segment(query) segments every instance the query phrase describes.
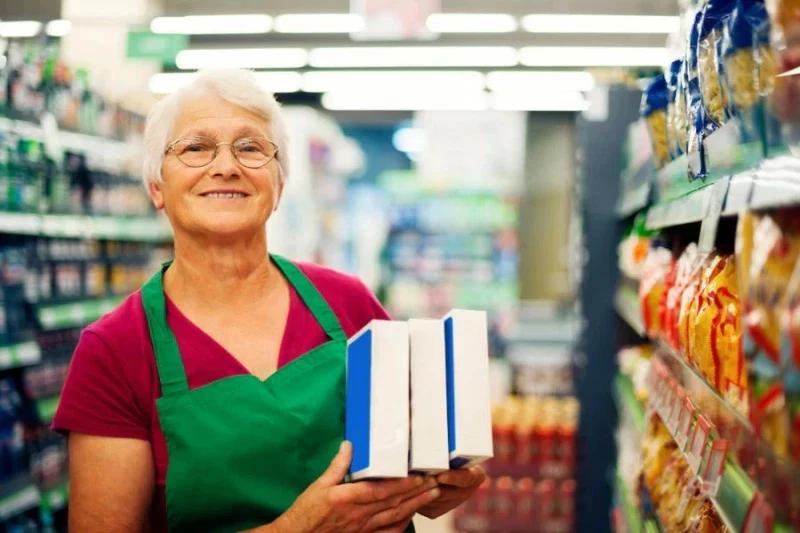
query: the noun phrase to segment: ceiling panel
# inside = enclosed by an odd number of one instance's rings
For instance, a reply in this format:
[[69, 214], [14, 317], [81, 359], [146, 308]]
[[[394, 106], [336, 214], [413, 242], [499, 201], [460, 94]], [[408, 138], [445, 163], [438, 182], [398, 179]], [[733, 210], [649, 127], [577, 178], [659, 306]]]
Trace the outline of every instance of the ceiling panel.
[[5, 20], [39, 20], [46, 21], [60, 18], [61, 12], [61, 0], [0, 0], [0, 19]]

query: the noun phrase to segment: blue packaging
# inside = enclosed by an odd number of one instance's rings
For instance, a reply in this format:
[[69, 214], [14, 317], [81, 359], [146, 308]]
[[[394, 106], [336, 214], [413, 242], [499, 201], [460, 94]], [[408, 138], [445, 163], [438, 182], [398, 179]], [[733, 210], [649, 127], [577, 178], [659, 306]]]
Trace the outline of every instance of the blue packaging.
[[667, 95], [667, 140], [670, 159], [675, 159], [684, 153], [686, 146], [686, 133], [681, 134], [680, 130], [685, 121], [681, 119], [681, 115], [685, 112], [685, 105], [680, 106], [679, 90], [680, 86], [679, 82], [681, 71], [685, 62], [679, 59], [672, 62], [669, 67], [666, 77]]
[[667, 107], [667, 84], [665, 76], [661, 74], [654, 78], [643, 93], [640, 109], [640, 115], [644, 118], [651, 142], [654, 159], [657, 168], [661, 168], [669, 162], [669, 151], [667, 139], [666, 113]]

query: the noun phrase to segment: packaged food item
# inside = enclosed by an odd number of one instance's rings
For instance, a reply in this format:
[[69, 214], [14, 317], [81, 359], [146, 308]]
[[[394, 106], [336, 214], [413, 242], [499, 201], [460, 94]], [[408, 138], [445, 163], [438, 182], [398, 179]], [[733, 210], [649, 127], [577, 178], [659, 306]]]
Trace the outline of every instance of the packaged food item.
[[[795, 265], [800, 254], [800, 212], [796, 209], [784, 209], [767, 214], [755, 216], [751, 222], [740, 228], [740, 232], [752, 228], [752, 237], [740, 236], [737, 243], [741, 245], [739, 263], [746, 267], [745, 261], [749, 260], [749, 272], [744, 314], [745, 335], [744, 346], [749, 365], [751, 398], [750, 413], [754, 429], [766, 440], [772, 444], [779, 456], [785, 457], [788, 453], [788, 440], [789, 424], [783, 378], [785, 367], [781, 353], [781, 309], [787, 309], [788, 289]], [[751, 250], [747, 250], [744, 246], [752, 246]]]
[[784, 386], [786, 394], [790, 420], [789, 453], [793, 460], [800, 461], [800, 260], [799, 258], [787, 291], [786, 306], [783, 312], [783, 328], [786, 333], [783, 348], [788, 351], [786, 375], [784, 382]]
[[694, 324], [697, 314], [703, 271], [703, 266], [707, 257], [698, 253], [688, 258], [686, 282], [680, 298], [680, 306], [678, 318], [678, 340], [680, 353], [687, 362], [694, 365], [695, 360], [692, 351], [694, 344]]
[[[800, 2], [796, 0], [767, 0], [767, 7], [771, 20], [771, 40], [776, 52], [777, 71], [782, 74], [800, 67]], [[771, 97], [771, 108], [781, 122], [792, 123], [800, 122], [800, 76], [792, 75], [775, 78], [775, 89]]]
[[649, 253], [645, 261], [642, 272], [642, 276], [639, 288], [639, 296], [646, 333], [652, 338], [657, 338], [661, 332], [660, 315], [659, 311], [666, 289], [666, 279], [672, 267], [673, 260], [672, 253], [664, 240], [654, 239]]
[[747, 397], [747, 375], [741, 341], [741, 307], [734, 256], [713, 256], [706, 267], [701, 280], [697, 314], [695, 320], [692, 356], [697, 367], [715, 389], [736, 409], [745, 416], [748, 412]]
[[758, 138], [759, 125], [759, 117], [753, 108], [759, 100], [760, 96], [771, 90], [776, 71], [776, 66], [772, 49], [769, 43], [768, 18], [765, 5], [762, 0], [738, 0], [735, 10], [724, 26], [722, 57], [724, 81], [723, 85], [728, 91], [730, 113], [739, 117], [742, 125], [743, 140], [747, 142]]
[[[703, 135], [705, 116], [705, 110], [703, 102], [703, 97], [700, 87], [699, 71], [700, 67], [698, 52], [703, 19], [703, 11], [699, 11], [696, 15], [691, 28], [687, 53], [687, 60], [686, 79], [684, 88], [688, 111], [689, 121], [687, 148], [687, 154], [700, 154], [702, 168], [702, 159]], [[698, 173], [703, 174], [702, 170]]]
[[689, 63], [684, 58], [681, 62], [677, 78], [676, 92], [675, 97], [675, 105], [674, 126], [676, 142], [679, 146], [681, 153], [688, 153], [689, 136], [692, 126], [690, 109], [689, 90], [688, 79], [689, 81]]
[[666, 123], [667, 113], [667, 84], [665, 76], [662, 74], [655, 77], [644, 91], [641, 104], [640, 113], [646, 123], [653, 150], [654, 161], [657, 168], [661, 168], [669, 162], [669, 152], [667, 140], [667, 127]]
[[698, 251], [696, 243], [690, 243], [681, 255], [677, 263], [676, 270], [676, 275], [674, 285], [667, 291], [666, 300], [665, 321], [662, 336], [666, 342], [676, 350], [680, 350], [679, 322], [682, 297], [687, 286], [690, 282]]
[[666, 74], [667, 90], [667, 140], [669, 156], [670, 160], [676, 159], [683, 154], [686, 148], [686, 108], [684, 98], [680, 88], [679, 80], [685, 60], [677, 59], [671, 63]]
[[621, 241], [618, 248], [619, 266], [621, 272], [629, 279], [638, 280], [641, 278], [644, 261], [650, 248], [651, 234], [646, 228], [646, 214], [642, 213], [635, 218], [630, 234]]
[[407, 322], [373, 320], [348, 341], [346, 363], [346, 407], [345, 432], [347, 440], [353, 444], [353, 455], [350, 471], [353, 479], [406, 477], [408, 473], [409, 435], [409, 332]]
[[709, 0], [704, 9], [701, 23], [698, 32], [697, 54], [699, 87], [702, 95], [704, 110], [704, 135], [709, 135], [727, 121], [729, 106], [725, 93], [722, 89], [720, 74], [723, 65], [718, 59], [718, 46], [722, 38], [723, 29], [726, 21], [729, 17], [735, 4], [730, 0]]

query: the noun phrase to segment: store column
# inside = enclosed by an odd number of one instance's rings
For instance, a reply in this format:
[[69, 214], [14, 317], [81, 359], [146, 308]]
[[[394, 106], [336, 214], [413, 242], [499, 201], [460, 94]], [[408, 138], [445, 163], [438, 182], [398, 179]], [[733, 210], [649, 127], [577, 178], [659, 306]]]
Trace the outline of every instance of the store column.
[[126, 55], [127, 32], [129, 28], [147, 28], [152, 17], [162, 13], [162, 0], [127, 0], [123, 1], [93, 0], [62, 0], [62, 18], [72, 21], [72, 29], [62, 40], [62, 57], [67, 64], [74, 68], [84, 68], [88, 71], [91, 86], [108, 98], [121, 103], [126, 107], [136, 111], [145, 111], [149, 105], [151, 97], [148, 90], [148, 79], [161, 68], [157, 61], [127, 60]]

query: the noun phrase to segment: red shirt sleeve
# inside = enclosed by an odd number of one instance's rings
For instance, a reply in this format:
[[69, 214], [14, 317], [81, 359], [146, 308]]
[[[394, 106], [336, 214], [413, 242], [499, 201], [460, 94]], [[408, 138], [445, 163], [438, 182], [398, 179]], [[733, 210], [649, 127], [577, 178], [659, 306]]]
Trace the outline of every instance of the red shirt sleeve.
[[102, 338], [90, 330], [86, 330], [82, 334], [74, 354], [53, 423], [53, 429], [62, 433], [76, 432], [102, 436], [150, 440], [150, 426], [147, 416], [140, 410], [131, 386], [122, 367], [119, 355], [114, 353]]

